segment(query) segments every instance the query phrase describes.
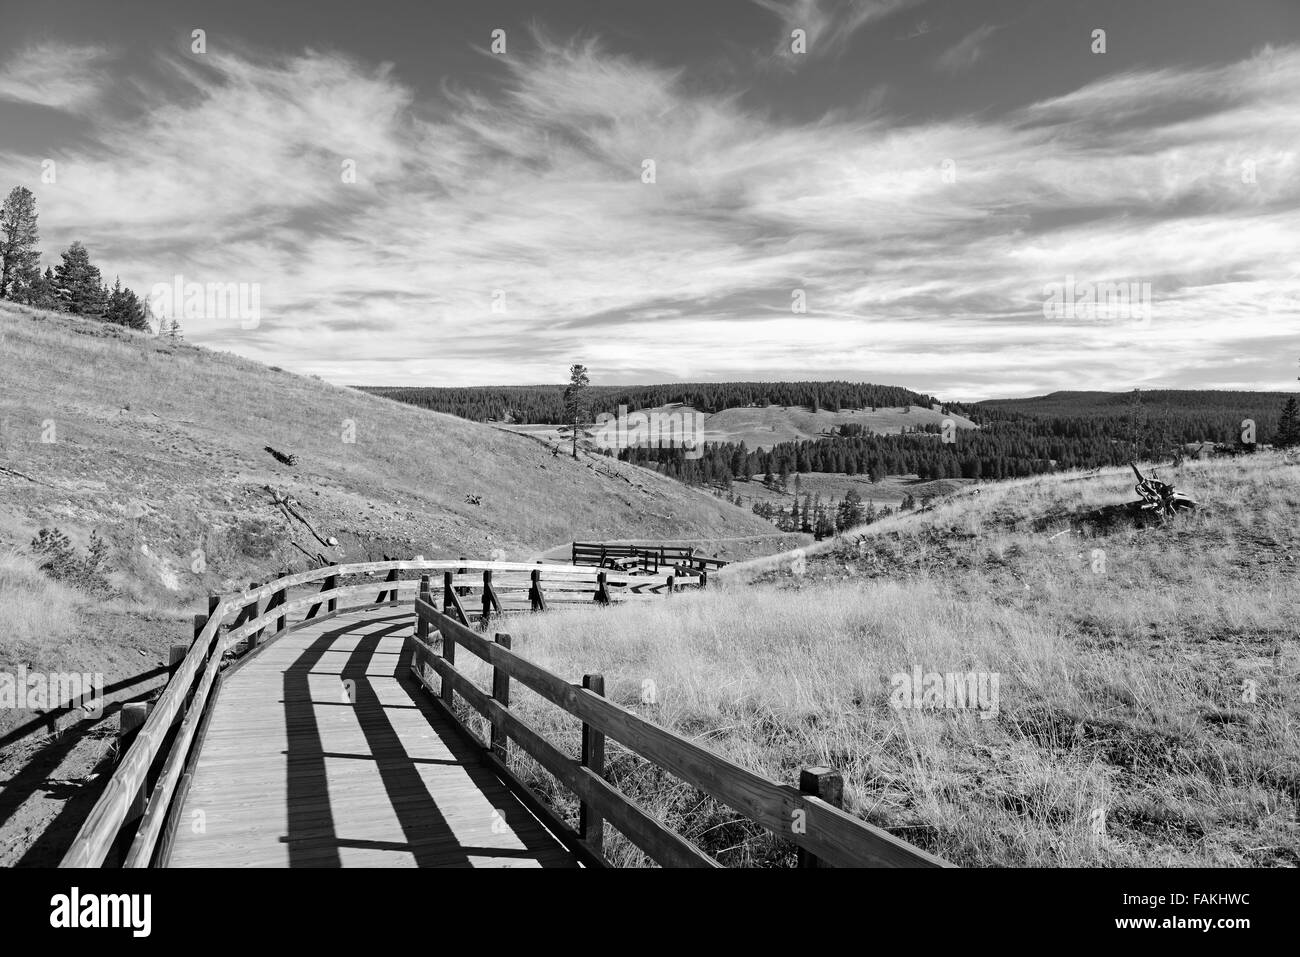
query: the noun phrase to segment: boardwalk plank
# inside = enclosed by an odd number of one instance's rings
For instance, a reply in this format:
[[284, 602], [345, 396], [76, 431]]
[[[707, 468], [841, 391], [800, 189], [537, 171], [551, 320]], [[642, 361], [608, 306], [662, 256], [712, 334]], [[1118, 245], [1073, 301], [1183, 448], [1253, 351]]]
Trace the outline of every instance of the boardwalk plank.
[[420, 697], [401, 649], [414, 624], [411, 614], [367, 611], [313, 623], [275, 641], [225, 680], [182, 811], [169, 865], [254, 867], [321, 866], [395, 867], [400, 866], [495, 867], [575, 866], [575, 860], [480, 760], [451, 724]]

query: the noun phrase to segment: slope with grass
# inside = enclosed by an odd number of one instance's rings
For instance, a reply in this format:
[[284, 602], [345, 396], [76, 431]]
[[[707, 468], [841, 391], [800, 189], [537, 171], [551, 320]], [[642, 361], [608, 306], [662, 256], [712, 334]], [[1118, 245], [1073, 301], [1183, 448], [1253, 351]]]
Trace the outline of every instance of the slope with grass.
[[[0, 389], [5, 502], [0, 518], [0, 543], [24, 544], [38, 526], [54, 523], [83, 544], [90, 529], [101, 529], [118, 551], [118, 590], [130, 590], [129, 577], [162, 586], [164, 596], [239, 576], [262, 560], [268, 571], [302, 558], [286, 541], [292, 527], [300, 544], [331, 559], [368, 557], [382, 551], [433, 557], [501, 550], [513, 559], [573, 538], [617, 536], [709, 538], [768, 532], [763, 522], [733, 506], [644, 470], [599, 457], [557, 458], [537, 443], [452, 416], [433, 413], [221, 354], [93, 323], [0, 305], [0, 343], [6, 375]], [[341, 547], [328, 549], [272, 505], [267, 485], [291, 494], [322, 537], [337, 536]], [[265, 450], [266, 445], [298, 457], [295, 466], [284, 465]], [[195, 549], [203, 551], [205, 571], [194, 572]]]
[[[1300, 458], [1260, 455], [1190, 464], [1162, 474], [1203, 501], [1201, 510], [1161, 526], [1118, 520], [1110, 506], [1133, 499], [1131, 477], [1119, 469], [1012, 481], [961, 492], [924, 512], [900, 515], [789, 557], [729, 567], [715, 577], [721, 588], [656, 605], [529, 617], [511, 627], [514, 649], [566, 677], [603, 672], [608, 695], [626, 707], [689, 734], [751, 769], [794, 783], [799, 767], [820, 764], [842, 769], [851, 811], [961, 865], [1295, 866], [1300, 863], [1300, 649], [1295, 624], [1300, 592]], [[789, 864], [792, 851], [696, 792], [611, 745], [611, 776], [631, 794], [729, 864]], [[999, 675], [998, 707], [992, 717], [972, 708], [903, 710], [890, 705], [895, 675], [924, 672]], [[578, 728], [546, 704], [522, 690], [517, 700], [531, 721], [574, 749]], [[567, 814], [575, 808], [543, 771], [516, 757], [518, 769]], [[620, 839], [613, 853], [627, 864], [644, 860]]]
[[[169, 644], [186, 638], [191, 614], [205, 608], [204, 596], [309, 563], [308, 553], [336, 561], [413, 556], [523, 559], [576, 538], [710, 539], [771, 534], [771, 525], [742, 509], [641, 468], [598, 456], [560, 457], [526, 437], [288, 373], [243, 359], [99, 323], [0, 303], [0, 660], [0, 670], [102, 673], [108, 685], [165, 664]], [[26, 547], [41, 528], [58, 528], [83, 555], [94, 531], [109, 545], [108, 589], [93, 595], [75, 574], [62, 586], [38, 571]], [[26, 854], [23, 833], [39, 831], [45, 818], [25, 819], [17, 804], [38, 806], [45, 780], [82, 780], [94, 758], [75, 769], [47, 768], [29, 795], [10, 785], [0, 818], [20, 833], [0, 830], [0, 839]], [[273, 503], [268, 486], [296, 500], [295, 510], [325, 539], [338, 539], [329, 548]], [[24, 757], [11, 747], [0, 758], [0, 776], [16, 782]], [[34, 718], [28, 711], [0, 710], [0, 737]], [[267, 446], [297, 458], [288, 466], [266, 451]]]

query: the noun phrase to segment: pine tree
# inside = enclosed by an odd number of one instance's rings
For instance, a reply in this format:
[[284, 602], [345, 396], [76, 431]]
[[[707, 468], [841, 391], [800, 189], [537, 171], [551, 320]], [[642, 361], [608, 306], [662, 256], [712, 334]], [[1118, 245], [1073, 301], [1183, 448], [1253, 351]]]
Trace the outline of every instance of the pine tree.
[[587, 392], [589, 381], [586, 366], [574, 363], [570, 368], [570, 381], [564, 392], [564, 404], [566, 419], [573, 427], [573, 437], [572, 458], [577, 459], [577, 445], [580, 422], [587, 414]]
[[57, 292], [67, 311], [77, 315], [96, 317], [102, 316], [106, 305], [107, 292], [103, 286], [100, 271], [90, 261], [88, 252], [82, 243], [75, 241], [61, 254], [62, 262], [54, 268]]
[[29, 288], [39, 279], [40, 252], [35, 248], [39, 238], [34, 194], [25, 187], [13, 187], [0, 208], [0, 298], [29, 299]]
[[1296, 397], [1292, 396], [1288, 400], [1282, 411], [1280, 416], [1274, 441], [1274, 445], [1278, 448], [1288, 448], [1293, 446], [1300, 445], [1300, 406], [1298, 406]]
[[173, 318], [167, 328], [167, 336], [172, 343], [177, 343], [183, 340], [181, 326], [178, 318]]
[[51, 310], [59, 310], [62, 306], [57, 293], [55, 276], [52, 269], [48, 266], [43, 275], [38, 274], [26, 292], [26, 304], [40, 309]]
[[114, 288], [108, 297], [105, 311], [103, 317], [106, 322], [142, 331], [148, 331], [150, 327], [146, 318], [144, 305], [132, 290], [121, 287], [120, 276], [115, 282]]

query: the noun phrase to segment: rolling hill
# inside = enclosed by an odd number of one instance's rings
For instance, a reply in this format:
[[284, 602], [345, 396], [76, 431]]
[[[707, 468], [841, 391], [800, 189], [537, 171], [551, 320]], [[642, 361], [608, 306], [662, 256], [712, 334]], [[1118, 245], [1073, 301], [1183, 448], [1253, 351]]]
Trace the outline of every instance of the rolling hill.
[[[600, 672], [611, 701], [700, 740], [753, 771], [790, 780], [800, 767], [819, 763], [843, 770], [847, 810], [961, 866], [1296, 867], [1295, 821], [1300, 802], [1300, 649], [1293, 620], [1300, 601], [1300, 456], [1271, 452], [1188, 463], [1161, 474], [1196, 496], [1203, 506], [1162, 525], [1114, 519], [1114, 506], [1134, 499], [1131, 475], [1122, 467], [989, 483], [957, 493], [929, 509], [890, 517], [848, 536], [722, 570], [709, 590], [669, 603], [533, 616], [511, 630], [516, 651], [565, 677]], [[610, 778], [662, 820], [687, 831], [729, 866], [791, 864], [789, 846], [757, 830], [705, 795], [636, 760], [623, 759]], [[895, 690], [919, 672], [944, 679], [974, 675], [990, 693], [979, 699], [897, 697]], [[539, 703], [524, 715], [549, 737], [574, 745], [576, 725]], [[644, 864], [644, 856], [621, 839], [611, 851], [623, 864]], [[520, 758], [517, 773], [541, 777]]]
[[[575, 538], [709, 539], [772, 534], [772, 526], [745, 510], [642, 468], [598, 456], [560, 457], [532, 439], [210, 351], [109, 325], [0, 303], [0, 557], [0, 615], [10, 627], [0, 638], [0, 656], [10, 665], [128, 674], [147, 670], [186, 629], [183, 619], [201, 608], [204, 595], [309, 563], [307, 553], [337, 560], [416, 556], [526, 559]], [[108, 546], [108, 590], [95, 597], [46, 581], [22, 553], [41, 528], [58, 528], [82, 554], [95, 532]], [[295, 500], [294, 508], [323, 539], [338, 539], [330, 549], [273, 503], [270, 489]], [[266, 447], [295, 458], [283, 464]]]

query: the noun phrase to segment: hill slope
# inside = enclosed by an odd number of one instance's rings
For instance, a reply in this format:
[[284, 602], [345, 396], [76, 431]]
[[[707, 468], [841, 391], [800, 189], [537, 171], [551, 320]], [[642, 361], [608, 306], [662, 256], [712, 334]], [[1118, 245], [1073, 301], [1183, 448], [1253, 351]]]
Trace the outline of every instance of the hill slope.
[[[170, 592], [247, 572], [248, 559], [266, 558], [268, 571], [302, 556], [287, 543], [292, 528], [299, 543], [334, 560], [379, 554], [483, 555], [497, 549], [519, 558], [574, 538], [722, 536], [768, 533], [771, 528], [751, 514], [651, 473], [601, 457], [559, 458], [535, 441], [444, 414], [429, 412], [276, 370], [237, 358], [93, 323], [0, 305], [0, 345], [6, 376], [0, 386], [4, 504], [0, 520], [0, 544], [24, 544], [38, 525], [55, 524], [79, 539], [98, 528], [114, 546], [147, 556], [157, 582]], [[322, 536], [339, 538], [340, 549], [326, 549], [272, 504], [268, 485], [296, 497], [302, 513]], [[274, 459], [265, 446], [298, 456], [292, 468]], [[205, 551], [206, 573], [191, 573], [195, 548]]]
[[[1300, 862], [1295, 835], [1300, 786], [1300, 648], [1294, 627], [1300, 592], [1300, 457], [1265, 454], [1192, 463], [1160, 473], [1203, 502], [1198, 512], [1139, 528], [1108, 507], [1133, 499], [1132, 477], [1121, 468], [986, 484], [955, 495], [926, 511], [886, 519], [854, 535], [808, 547], [804, 554], [725, 568], [709, 590], [660, 607], [620, 607], [585, 616], [568, 612], [532, 617], [511, 630], [515, 651], [565, 676], [601, 672], [609, 699], [707, 743], [748, 768], [795, 783], [800, 767], [828, 765], [844, 773], [846, 809], [963, 866], [1294, 866]], [[610, 771], [613, 782], [671, 825], [686, 829], [727, 864], [792, 864], [791, 847], [749, 827], [705, 795], [625, 759]], [[916, 676], [976, 675], [987, 694], [977, 702], [896, 696]], [[539, 704], [526, 718], [568, 745], [577, 731]], [[616, 839], [611, 852], [628, 864], [642, 861], [635, 849]]]

